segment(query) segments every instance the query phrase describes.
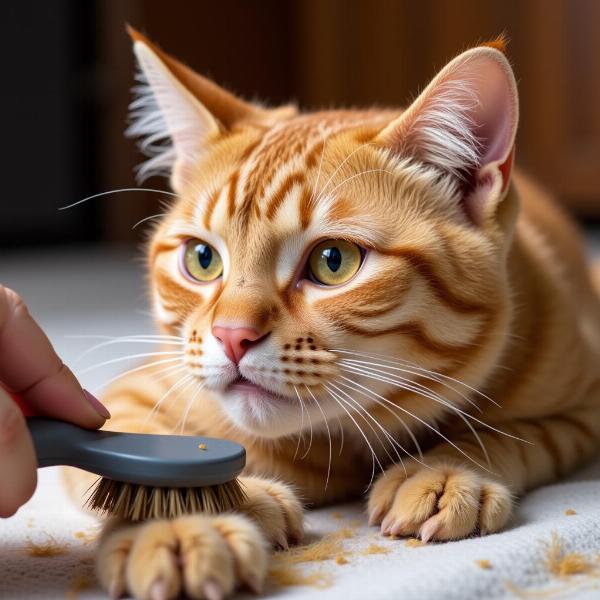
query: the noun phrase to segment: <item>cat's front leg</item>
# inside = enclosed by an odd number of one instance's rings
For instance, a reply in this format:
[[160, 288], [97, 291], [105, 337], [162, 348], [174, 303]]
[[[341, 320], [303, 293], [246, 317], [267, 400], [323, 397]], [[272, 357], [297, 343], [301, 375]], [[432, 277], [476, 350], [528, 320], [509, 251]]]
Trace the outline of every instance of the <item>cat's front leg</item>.
[[[599, 396], [591, 394], [587, 403], [570, 411], [537, 419], [508, 421], [502, 424], [502, 430], [480, 429], [475, 443], [471, 432], [454, 437], [451, 443], [442, 443], [424, 455], [425, 466], [411, 460], [405, 472], [401, 466], [392, 466], [376, 483], [371, 491], [368, 505], [371, 524], [382, 524], [382, 531], [389, 534], [408, 535], [419, 535], [424, 539], [458, 539], [479, 531], [483, 534], [498, 531], [507, 523], [511, 513], [513, 496], [555, 480], [567, 473], [583, 461], [597, 454], [600, 447], [600, 421], [598, 417]], [[467, 456], [471, 457], [480, 467], [468, 461]], [[489, 470], [485, 470], [489, 456]]]
[[251, 477], [241, 478], [249, 499], [237, 512], [211, 516], [200, 514], [184, 516], [173, 520], [159, 520], [133, 525], [128, 523], [111, 521], [107, 523], [100, 544], [97, 566], [99, 580], [114, 598], [128, 593], [139, 600], [168, 600], [183, 594], [191, 598], [221, 599], [244, 587], [260, 593], [266, 576], [270, 549], [276, 546], [285, 546], [302, 538], [302, 507], [293, 491], [283, 483]]
[[418, 536], [424, 541], [459, 539], [474, 533], [486, 534], [500, 530], [508, 521], [512, 508], [512, 494], [507, 486], [478, 470], [456, 460], [435, 458], [429, 459], [425, 456], [427, 467], [412, 461], [405, 468], [399, 465], [392, 466], [380, 477], [371, 490], [368, 503], [369, 519], [370, 524], [381, 524], [381, 532], [387, 535]]

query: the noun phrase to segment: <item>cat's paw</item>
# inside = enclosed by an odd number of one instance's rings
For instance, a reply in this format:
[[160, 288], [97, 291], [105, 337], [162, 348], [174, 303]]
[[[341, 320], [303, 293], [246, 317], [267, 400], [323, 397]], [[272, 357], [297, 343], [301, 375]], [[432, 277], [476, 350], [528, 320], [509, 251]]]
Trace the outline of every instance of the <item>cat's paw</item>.
[[272, 545], [286, 549], [289, 544], [299, 543], [303, 537], [303, 507], [295, 492], [287, 484], [274, 480], [255, 477], [241, 477], [241, 481], [247, 494], [247, 502], [238, 510], [247, 515], [254, 521], [260, 524], [261, 529]]
[[258, 527], [244, 515], [224, 514], [216, 516], [191, 515], [172, 520], [159, 520], [135, 525], [117, 526], [106, 532], [101, 541], [97, 562], [97, 573], [101, 584], [113, 598], [129, 595], [139, 600], [169, 600], [183, 596], [196, 599], [219, 600], [232, 594], [237, 588], [246, 587], [257, 593], [261, 591], [267, 571], [268, 543]]
[[431, 468], [421, 466], [410, 469], [405, 473], [402, 467], [395, 466], [381, 476], [371, 491], [368, 506], [370, 524], [380, 524], [383, 535], [396, 535], [400, 536], [419, 535], [423, 541], [460, 539], [477, 532], [483, 535], [500, 530], [508, 521], [512, 508], [512, 496], [507, 487], [463, 465], [447, 462], [431, 463]]

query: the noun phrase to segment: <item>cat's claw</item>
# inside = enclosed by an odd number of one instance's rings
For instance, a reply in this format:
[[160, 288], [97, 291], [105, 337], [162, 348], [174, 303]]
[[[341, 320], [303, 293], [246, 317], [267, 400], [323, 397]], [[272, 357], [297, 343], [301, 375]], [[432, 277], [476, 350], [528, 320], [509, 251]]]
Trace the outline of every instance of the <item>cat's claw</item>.
[[376, 522], [382, 517], [381, 530], [382, 535], [405, 536], [420, 536], [422, 541], [460, 539], [478, 532], [482, 534], [497, 531], [505, 525], [510, 516], [512, 505], [510, 490], [504, 485], [465, 465], [447, 460], [439, 460], [427, 469], [415, 468], [407, 474], [399, 469], [392, 469], [380, 478], [372, 488], [369, 503], [372, 520]]
[[391, 531], [396, 525], [396, 520], [393, 515], [389, 515], [383, 519], [380, 530], [382, 535], [390, 535]]
[[259, 595], [262, 593], [263, 588], [262, 583], [258, 577], [254, 574], [248, 574], [245, 578], [245, 583], [249, 590], [253, 592], [254, 594]]
[[420, 533], [421, 541], [425, 543], [429, 542], [435, 535], [439, 529], [440, 525], [436, 517], [430, 517], [422, 526], [419, 533]]
[[209, 579], [203, 586], [203, 594], [206, 600], [223, 600], [224, 596], [222, 587], [220, 585], [217, 581], [213, 579]]
[[368, 519], [368, 526], [373, 526], [380, 522], [383, 515], [383, 514], [382, 510], [375, 509], [370, 512]]
[[153, 583], [150, 589], [150, 596], [151, 600], [168, 600], [168, 589], [167, 585], [165, 581], [160, 579]]
[[123, 596], [124, 589], [122, 584], [119, 579], [120, 578], [116, 578], [108, 585], [108, 594], [112, 600], [117, 600]]

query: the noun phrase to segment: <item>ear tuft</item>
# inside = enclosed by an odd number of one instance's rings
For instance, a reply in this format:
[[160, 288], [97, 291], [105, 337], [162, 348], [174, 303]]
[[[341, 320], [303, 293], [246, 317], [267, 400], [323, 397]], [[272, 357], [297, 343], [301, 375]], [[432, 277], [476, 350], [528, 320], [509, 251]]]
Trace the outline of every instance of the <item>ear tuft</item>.
[[175, 161], [176, 155], [171, 139], [168, 127], [154, 93], [143, 70], [138, 64], [135, 75], [135, 84], [132, 89], [133, 98], [129, 106], [129, 125], [126, 131], [126, 135], [137, 139], [139, 149], [149, 159], [138, 165], [136, 171], [136, 177], [139, 183], [152, 176], [160, 176], [169, 177]]
[[504, 163], [512, 150], [518, 119], [518, 103], [516, 85], [510, 65], [505, 57], [499, 50], [488, 47], [477, 47], [463, 53], [448, 64], [434, 79], [406, 111], [386, 127], [378, 136], [378, 141], [391, 149], [399, 156], [413, 159], [462, 180], [470, 179], [490, 163]]
[[509, 41], [508, 36], [504, 32], [499, 35], [493, 40], [488, 41], [481, 44], [482, 47], [487, 47], [495, 49], [499, 51], [506, 56], [507, 54], [507, 48]]
[[153, 175], [166, 175], [170, 174], [174, 189], [182, 186], [203, 150], [210, 135], [218, 134], [220, 130], [217, 121], [189, 90], [176, 78], [157, 52], [154, 46], [148, 44], [143, 36], [135, 32], [130, 35], [135, 36], [134, 50], [138, 63], [139, 71], [136, 77], [138, 84], [134, 88], [134, 99], [130, 106], [131, 124], [127, 131], [128, 135], [139, 138], [140, 149], [151, 158], [138, 168], [138, 178], [142, 180]]

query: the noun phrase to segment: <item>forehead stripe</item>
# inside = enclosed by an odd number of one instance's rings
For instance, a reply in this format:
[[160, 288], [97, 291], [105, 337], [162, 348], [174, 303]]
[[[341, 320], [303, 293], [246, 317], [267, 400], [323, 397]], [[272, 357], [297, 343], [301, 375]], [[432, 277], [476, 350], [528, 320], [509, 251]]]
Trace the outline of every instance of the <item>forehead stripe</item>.
[[269, 220], [272, 220], [289, 191], [296, 185], [302, 185], [305, 181], [305, 177], [303, 173], [297, 171], [288, 175], [272, 196], [266, 211], [266, 215]]
[[235, 205], [237, 190], [237, 185], [239, 177], [239, 172], [236, 170], [231, 176], [229, 181], [228, 202], [228, 215], [230, 219], [235, 211]]
[[210, 231], [210, 223], [212, 215], [217, 203], [221, 193], [222, 189], [216, 188], [210, 196], [208, 201], [206, 207], [203, 220], [205, 228]]

